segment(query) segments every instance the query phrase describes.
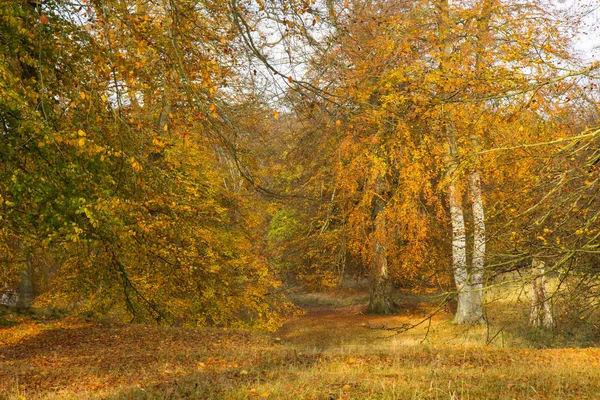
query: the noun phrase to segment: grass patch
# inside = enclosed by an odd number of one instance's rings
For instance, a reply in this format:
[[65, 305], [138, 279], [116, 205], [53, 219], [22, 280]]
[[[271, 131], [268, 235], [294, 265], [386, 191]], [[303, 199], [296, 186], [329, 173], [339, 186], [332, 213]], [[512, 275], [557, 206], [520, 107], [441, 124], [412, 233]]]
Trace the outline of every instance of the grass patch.
[[600, 391], [600, 350], [593, 348], [538, 349], [556, 341], [557, 334], [527, 327], [527, 307], [516, 307], [517, 294], [488, 304], [489, 326], [458, 326], [451, 323], [452, 314], [443, 310], [416, 328], [397, 334], [387, 329], [423, 321], [437, 305], [440, 297], [409, 295], [398, 297], [402, 309], [398, 315], [382, 317], [364, 314], [367, 299], [364, 291], [341, 295], [338, 303], [331, 294], [308, 296], [313, 302], [304, 315], [295, 316], [279, 331], [271, 335], [232, 330], [172, 328], [70, 319], [41, 321], [23, 320], [20, 325], [0, 329], [0, 399], [187, 399], [515, 399], [595, 399]]
[[0, 317], [0, 328], [11, 327], [15, 326], [19, 324], [19, 322], [12, 320], [10, 320], [1, 316]]
[[364, 305], [367, 301], [368, 303], [369, 295], [366, 290], [350, 288], [352, 289], [341, 289], [329, 292], [307, 293], [296, 293], [289, 296], [290, 300], [296, 305], [302, 307], [331, 307], [335, 308], [342, 307]]

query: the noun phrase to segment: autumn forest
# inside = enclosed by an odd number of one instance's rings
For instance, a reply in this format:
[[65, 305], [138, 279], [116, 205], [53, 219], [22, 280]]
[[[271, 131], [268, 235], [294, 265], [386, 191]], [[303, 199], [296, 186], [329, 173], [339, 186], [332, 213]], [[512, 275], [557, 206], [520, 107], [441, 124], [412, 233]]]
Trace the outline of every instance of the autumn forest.
[[597, 398], [600, 389], [600, 61], [595, 61], [599, 3], [519, 0], [3, 0], [0, 9], [0, 399], [46, 398], [361, 399]]

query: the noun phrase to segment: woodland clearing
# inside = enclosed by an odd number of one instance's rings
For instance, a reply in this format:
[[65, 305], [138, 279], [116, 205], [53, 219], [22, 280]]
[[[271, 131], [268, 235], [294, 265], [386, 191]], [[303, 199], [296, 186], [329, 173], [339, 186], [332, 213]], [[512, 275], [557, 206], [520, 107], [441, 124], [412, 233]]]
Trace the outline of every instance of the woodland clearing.
[[578, 43], [598, 37], [598, 24], [587, 23], [600, 13], [598, 1], [499, 0], [1, 0], [0, 5], [0, 400], [35, 399], [548, 399], [600, 399], [600, 65], [597, 47], [585, 50]]
[[[360, 289], [345, 289], [337, 292], [300, 295], [294, 299], [303, 306], [305, 313], [289, 319], [280, 330], [272, 334], [251, 333], [247, 331], [213, 328], [174, 328], [69, 318], [51, 320], [15, 318], [6, 321], [0, 332], [0, 399], [80, 399], [95, 398], [120, 399], [436, 399], [594, 399], [600, 391], [600, 349], [578, 347], [592, 344], [590, 337], [572, 337], [558, 325], [554, 333], [527, 326], [527, 297], [505, 296], [487, 306], [492, 318], [488, 325], [470, 326], [452, 324], [451, 310], [441, 310], [428, 321], [427, 317], [435, 310], [438, 298], [433, 294], [424, 296], [408, 295], [399, 298], [401, 312], [392, 316], [378, 316], [363, 314], [369, 296]], [[419, 323], [425, 319], [426, 323], [402, 333], [381, 329]], [[566, 348], [543, 348], [556, 345], [570, 346]]]

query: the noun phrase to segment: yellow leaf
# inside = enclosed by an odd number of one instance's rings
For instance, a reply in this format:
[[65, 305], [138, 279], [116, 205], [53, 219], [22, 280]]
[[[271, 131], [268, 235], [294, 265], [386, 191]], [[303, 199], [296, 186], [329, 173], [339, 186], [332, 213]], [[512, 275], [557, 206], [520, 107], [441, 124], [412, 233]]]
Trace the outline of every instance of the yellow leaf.
[[85, 145], [86, 139], [85, 137], [81, 137], [78, 141], [78, 145], [81, 147], [83, 147]]
[[279, 112], [276, 110], [274, 110], [273, 115], [273, 116], [276, 120], [279, 116]]
[[78, 130], [78, 135], [81, 137], [85, 137], [86, 135], [86, 133], [82, 130]]
[[104, 103], [105, 101], [106, 103], [107, 99], [105, 95], [101, 95], [101, 98]]
[[344, 6], [346, 8], [350, 7], [349, 6], [349, 1], [345, 1]]
[[164, 131], [168, 131], [168, 124], [165, 124], [163, 128]]
[[86, 94], [83, 92], [80, 93], [80, 98], [83, 100], [87, 99], [86, 98]]
[[341, 126], [342, 122], [340, 120], [336, 120], [336, 126], [339, 126], [337, 127]]

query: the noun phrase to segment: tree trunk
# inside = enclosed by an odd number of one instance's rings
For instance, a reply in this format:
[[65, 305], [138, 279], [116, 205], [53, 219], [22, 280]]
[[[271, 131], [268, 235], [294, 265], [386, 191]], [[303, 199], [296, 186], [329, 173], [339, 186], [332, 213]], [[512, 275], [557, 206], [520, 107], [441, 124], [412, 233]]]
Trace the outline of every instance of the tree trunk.
[[394, 314], [397, 310], [397, 306], [391, 297], [392, 289], [392, 283], [386, 278], [377, 280], [374, 285], [371, 292], [369, 305], [367, 310], [369, 314], [387, 315]]
[[374, 280], [369, 302], [368, 313], [385, 315], [394, 314], [397, 310], [396, 305], [392, 299], [392, 285], [388, 278], [387, 263], [387, 259], [384, 247], [379, 244], [381, 243], [376, 243], [374, 251], [375, 251], [373, 263], [377, 276]]
[[462, 201], [462, 194], [456, 184], [457, 176], [456, 145], [454, 137], [450, 137], [449, 144], [449, 165], [448, 169], [449, 185], [449, 198], [452, 229], [452, 257], [458, 304], [454, 322], [459, 324], [468, 323], [481, 323], [485, 322], [483, 317], [482, 298], [484, 257], [485, 251], [485, 234], [484, 213], [481, 192], [481, 186], [479, 174], [475, 171], [471, 174], [470, 191], [472, 200], [474, 223], [474, 246], [472, 263], [470, 271], [467, 264], [466, 247], [466, 236], [464, 216]]
[[[457, 186], [458, 174], [458, 161], [457, 138], [451, 121], [445, 121], [442, 126], [448, 141], [448, 156], [449, 200], [452, 228], [452, 247], [454, 276], [457, 290], [458, 304], [455, 316], [455, 323], [484, 323], [482, 302], [483, 292], [483, 279], [485, 248], [485, 233], [484, 212], [481, 188], [481, 180], [477, 169], [476, 162], [470, 175], [469, 190], [471, 197], [474, 229], [473, 236], [473, 249], [472, 262], [470, 268], [467, 263], [466, 248], [466, 236], [462, 198], [462, 194]], [[450, 29], [448, 25], [450, 18], [449, 0], [438, 0], [439, 14], [439, 29], [442, 40], [443, 59], [452, 56], [452, 45], [450, 41]], [[476, 137], [472, 136], [473, 147], [477, 150], [478, 144]], [[439, 67], [443, 69], [442, 62]], [[444, 119], [448, 117], [441, 115]]]
[[545, 262], [535, 259], [532, 262], [532, 271], [534, 278], [532, 288], [532, 301], [529, 325], [536, 326], [541, 326], [545, 328], [552, 328], [554, 324], [550, 302], [547, 297], [545, 271]]
[[21, 272], [21, 274], [18, 286], [18, 294], [17, 307], [26, 308], [31, 307], [34, 301], [34, 294], [32, 274], [33, 271], [32, 258], [31, 254], [26, 256], [27, 264]]
[[373, 235], [374, 239], [372, 261], [371, 260], [374, 279], [368, 309], [368, 313], [388, 315], [396, 312], [396, 306], [392, 298], [392, 285], [388, 278], [388, 265], [387, 256], [388, 238], [386, 229], [385, 208], [385, 202], [383, 198], [385, 185], [381, 176], [376, 182], [374, 195], [372, 216], [374, 223], [374, 230]]
[[[470, 272], [467, 264], [466, 245], [466, 236], [464, 216], [462, 201], [462, 194], [457, 185], [458, 177], [458, 161], [457, 138], [452, 126], [452, 122], [447, 120], [447, 116], [443, 114], [442, 119], [443, 130], [448, 142], [448, 151], [447, 176], [449, 183], [449, 201], [452, 230], [452, 261], [458, 301], [457, 309], [454, 320], [455, 323], [475, 323], [483, 320], [481, 288], [482, 288], [483, 256], [485, 249], [485, 228], [483, 224], [483, 210], [478, 175], [474, 176], [477, 180], [478, 195], [477, 213], [480, 217], [481, 224], [475, 228], [480, 240], [476, 236], [473, 262], [477, 264]], [[448, 22], [450, 17], [449, 0], [438, 0], [439, 16], [438, 27], [440, 36], [442, 40], [441, 47], [443, 59], [451, 57], [452, 52], [452, 44], [449, 38], [449, 29]], [[473, 201], [473, 207], [475, 215], [476, 202]], [[443, 70], [443, 62], [439, 66]], [[473, 193], [473, 183], [470, 189]], [[477, 220], [474, 225], [478, 225]]]
[[458, 304], [455, 319], [455, 323], [464, 323], [468, 320], [473, 301], [471, 296], [469, 278], [467, 267], [466, 244], [466, 235], [463, 208], [462, 207], [462, 194], [457, 186], [457, 175], [456, 146], [454, 138], [449, 138], [449, 145], [448, 149], [449, 161], [447, 175], [449, 179], [449, 201], [452, 231], [452, 262], [457, 295]]
[[485, 253], [486, 237], [483, 203], [481, 189], [481, 180], [478, 172], [475, 170], [471, 173], [470, 180], [470, 190], [472, 206], [474, 233], [473, 231], [473, 251], [470, 278], [470, 288], [471, 292], [470, 309], [469, 316], [465, 318], [468, 323], [484, 323], [482, 302], [483, 296], [483, 280]]
[[456, 184], [453, 181], [450, 185], [450, 207], [453, 237], [452, 244], [454, 276], [457, 290], [458, 304], [454, 322], [459, 324], [466, 323], [474, 323], [482, 321], [482, 316], [481, 275], [481, 271], [474, 275], [472, 270], [470, 275], [467, 267], [466, 246], [466, 237], [462, 204], [460, 197], [460, 191], [456, 188]]

